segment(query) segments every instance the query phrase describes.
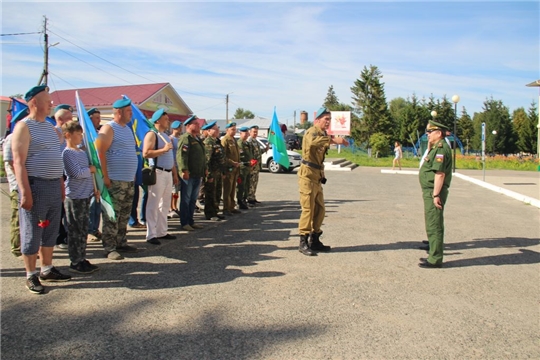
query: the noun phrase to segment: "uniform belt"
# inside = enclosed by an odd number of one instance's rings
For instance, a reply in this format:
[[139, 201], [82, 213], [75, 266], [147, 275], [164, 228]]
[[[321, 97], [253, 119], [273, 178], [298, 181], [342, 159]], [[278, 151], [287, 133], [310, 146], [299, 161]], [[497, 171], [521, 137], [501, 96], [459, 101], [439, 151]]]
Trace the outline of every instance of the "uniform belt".
[[301, 163], [308, 166], [316, 169], [321, 170], [323, 169], [323, 167], [314, 163], [304, 160], [302, 160]]
[[170, 172], [173, 170], [171, 169], [165, 169], [161, 167], [156, 166], [156, 169], [162, 170], [163, 171]]

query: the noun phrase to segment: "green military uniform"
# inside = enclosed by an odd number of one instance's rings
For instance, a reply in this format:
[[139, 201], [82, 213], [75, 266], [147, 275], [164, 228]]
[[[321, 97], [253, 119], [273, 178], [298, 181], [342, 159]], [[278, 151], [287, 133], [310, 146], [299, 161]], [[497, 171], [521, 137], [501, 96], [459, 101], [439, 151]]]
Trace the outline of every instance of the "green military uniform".
[[257, 202], [256, 196], [256, 192], [259, 178], [259, 174], [262, 168], [262, 150], [258, 142], [255, 138], [249, 137], [248, 141], [251, 145], [252, 149], [253, 159], [257, 160], [257, 164], [251, 169], [251, 174], [249, 191], [248, 198], [248, 202], [252, 203]]
[[208, 167], [208, 172], [204, 183], [205, 195], [205, 202], [204, 211], [206, 218], [209, 218], [217, 216], [219, 208], [219, 198], [217, 195], [218, 184], [221, 184], [222, 173], [225, 161], [224, 160], [224, 156], [223, 149], [218, 139], [211, 136], [208, 136], [204, 141], [206, 152], [206, 159]]
[[[448, 196], [448, 191], [452, 177], [452, 153], [450, 148], [443, 138], [435, 143], [427, 155], [419, 171], [419, 179], [423, 195], [426, 231], [429, 243], [429, 256], [427, 260], [431, 265], [441, 265], [443, 260], [444, 228], [444, 206]], [[442, 172], [445, 174], [443, 186], [439, 194], [434, 194], [434, 180], [436, 172]], [[434, 195], [439, 195], [443, 209], [438, 209], [434, 204]]]
[[238, 212], [235, 208], [235, 203], [234, 199], [236, 190], [236, 184], [239, 172], [239, 168], [234, 166], [232, 162], [240, 162], [238, 145], [233, 136], [225, 135], [221, 141], [221, 143], [224, 149], [225, 158], [225, 165], [226, 169], [224, 178], [223, 179], [223, 212]]
[[190, 178], [202, 178], [205, 176], [206, 168], [206, 154], [204, 145], [200, 139], [186, 132], [187, 133], [182, 134], [178, 141], [177, 160], [177, 167], [180, 174], [184, 171], [188, 170]]
[[325, 214], [325, 209], [322, 185], [321, 181], [324, 177], [324, 168], [323, 164], [326, 152], [330, 145], [331, 139], [319, 126], [314, 126], [307, 130], [303, 138], [302, 151], [302, 163], [298, 172], [300, 197], [300, 203], [302, 211], [299, 222], [299, 232], [301, 236], [313, 233], [321, 234], [321, 227]]
[[251, 173], [251, 168], [252, 168], [250, 163], [253, 158], [253, 152], [251, 143], [247, 140], [243, 141], [239, 138], [237, 142], [240, 154], [240, 161], [242, 164], [240, 168], [238, 185], [237, 188], [237, 201], [239, 205], [243, 208], [247, 208], [247, 204], [246, 201], [249, 194], [250, 183]]

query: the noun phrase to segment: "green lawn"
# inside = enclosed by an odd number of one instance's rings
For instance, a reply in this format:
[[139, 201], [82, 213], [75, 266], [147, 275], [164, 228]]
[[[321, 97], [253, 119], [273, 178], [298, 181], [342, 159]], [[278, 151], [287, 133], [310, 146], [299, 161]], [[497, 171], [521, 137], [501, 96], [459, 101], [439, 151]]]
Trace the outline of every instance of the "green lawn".
[[[328, 152], [327, 158], [344, 158], [360, 166], [377, 167], [392, 167], [393, 156], [377, 158], [367, 156], [367, 153], [360, 151], [353, 153], [348, 149], [342, 149], [340, 153], [333, 149]], [[493, 169], [514, 170], [527, 171], [537, 171], [539, 166], [537, 162], [531, 158], [525, 158], [520, 160], [515, 157], [506, 157], [499, 155], [493, 157], [486, 157], [486, 169]], [[457, 154], [456, 169], [482, 169], [482, 163], [479, 157], [471, 156], [462, 156]], [[414, 158], [411, 153], [406, 153], [401, 161], [403, 168], [413, 168], [417, 169], [419, 165], [419, 158]]]

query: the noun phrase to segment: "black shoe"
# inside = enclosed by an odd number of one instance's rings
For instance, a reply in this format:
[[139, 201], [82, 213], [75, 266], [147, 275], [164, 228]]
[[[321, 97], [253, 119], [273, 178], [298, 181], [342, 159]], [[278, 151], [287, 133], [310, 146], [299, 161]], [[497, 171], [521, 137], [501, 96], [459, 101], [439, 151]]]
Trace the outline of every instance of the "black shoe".
[[148, 243], [155, 245], [160, 245], [161, 243], [158, 239], [154, 237], [155, 238], [152, 238], [146, 241]]
[[222, 220], [225, 219], [225, 216], [218, 214], [216, 214], [216, 217]]
[[324, 245], [320, 240], [320, 236], [322, 235], [322, 231], [319, 233], [311, 233], [310, 235], [310, 239], [309, 243], [310, 249], [315, 251], [322, 252], [330, 252], [332, 247]]
[[86, 274], [92, 273], [98, 270], [98, 267], [90, 264], [90, 263], [85, 260], [84, 260], [75, 265], [73, 264], [70, 265], [69, 270], [71, 272], [77, 273]]
[[440, 264], [432, 264], [428, 262], [428, 261], [424, 259], [418, 265], [419, 267], [424, 268], [431, 268], [429, 269], [436, 268], [442, 268], [442, 263]]
[[305, 255], [308, 256], [315, 256], [316, 254], [315, 252], [311, 250], [308, 244], [309, 235], [305, 234], [307, 235], [302, 235], [300, 236], [299, 251], [300, 252]]
[[31, 292], [35, 294], [43, 294], [44, 292], [44, 287], [42, 286], [40, 281], [37, 275], [35, 275], [35, 274], [26, 280], [26, 286], [30, 292]]
[[255, 205], [257, 202], [254, 200], [248, 200], [248, 204]]
[[242, 212], [236, 209], [234, 209], [230, 211], [232, 212], [230, 213], [237, 214], [242, 214]]
[[86, 262], [85, 263], [86, 268], [91, 270], [93, 272], [97, 271], [98, 269], [99, 271], [99, 267], [92, 264], [87, 260], [86, 259], [82, 261]]
[[239, 204], [239, 209], [246, 210], [250, 209], [249, 208], [246, 204], [242, 203]]
[[225, 210], [224, 212], [223, 210], [223, 214], [227, 216], [233, 216], [233, 213], [229, 211]]
[[421, 242], [424, 244], [429, 245], [429, 241], [425, 240]]
[[255, 200], [256, 205], [257, 204], [261, 204], [261, 202], [257, 200]]
[[419, 246], [418, 249], [427, 251], [428, 253], [429, 249], [429, 246]]
[[52, 282], [61, 282], [68, 281], [71, 279], [71, 275], [62, 274], [62, 273], [58, 271], [54, 266], [50, 270], [45, 273], [40, 273], [39, 277], [41, 281]]
[[176, 238], [176, 236], [169, 234], [167, 234], [164, 236], [158, 238], [160, 239], [175, 240]]
[[123, 245], [125, 246], [117, 246], [116, 249], [117, 251], [126, 252], [136, 252], [139, 250], [136, 247], [128, 245]]

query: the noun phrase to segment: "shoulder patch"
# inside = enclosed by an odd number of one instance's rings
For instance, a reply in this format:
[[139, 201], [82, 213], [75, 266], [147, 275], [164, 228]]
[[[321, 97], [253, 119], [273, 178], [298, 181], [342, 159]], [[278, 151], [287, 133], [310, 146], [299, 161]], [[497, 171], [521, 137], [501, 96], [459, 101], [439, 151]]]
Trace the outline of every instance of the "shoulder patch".
[[189, 150], [189, 146], [188, 144], [184, 144], [182, 147], [182, 151], [186, 152], [187, 151]]
[[444, 155], [442, 154], [436, 154], [435, 161], [438, 162], [443, 162], [444, 158]]

